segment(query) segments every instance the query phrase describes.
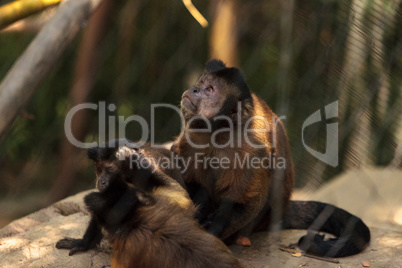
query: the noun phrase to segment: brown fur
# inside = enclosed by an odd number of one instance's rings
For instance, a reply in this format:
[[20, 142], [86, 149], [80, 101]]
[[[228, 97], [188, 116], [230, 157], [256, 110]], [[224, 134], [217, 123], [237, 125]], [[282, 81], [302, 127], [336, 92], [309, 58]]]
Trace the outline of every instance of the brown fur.
[[237, 259], [233, 256], [228, 248], [216, 237], [204, 231], [194, 219], [195, 208], [184, 190], [174, 190], [170, 187], [159, 187], [150, 194], [155, 203], [141, 207], [136, 210], [136, 219], [140, 220], [138, 227], [132, 229], [127, 236], [120, 237], [116, 234], [111, 237], [114, 251], [112, 258], [112, 267], [207, 267], [242, 267]]
[[[282, 123], [266, 104], [266, 103], [255, 95], [251, 93], [251, 98], [246, 98], [242, 103], [241, 117], [243, 124], [235, 127], [243, 130], [248, 119], [255, 116], [263, 117], [269, 124], [260, 118], [254, 119], [248, 129], [268, 129], [268, 132], [253, 132], [248, 135], [253, 144], [267, 145], [265, 148], [255, 148], [247, 143], [243, 134], [239, 137], [237, 132], [233, 133], [223, 132], [217, 135], [218, 144], [224, 144], [229, 141], [231, 134], [236, 142], [240, 138], [241, 145], [237, 144], [233, 147], [217, 148], [212, 146], [202, 149], [195, 148], [190, 145], [186, 137], [188, 134], [192, 142], [196, 141], [205, 144], [211, 137], [211, 133], [194, 133], [189, 131], [190, 127], [186, 125], [178, 139], [171, 149], [184, 159], [191, 159], [189, 167], [183, 174], [184, 182], [188, 185], [194, 182], [207, 189], [215, 208], [224, 200], [231, 200], [244, 209], [242, 213], [227, 213], [229, 222], [218, 236], [223, 239], [238, 235], [243, 228], [249, 230], [264, 227], [270, 222], [280, 220], [283, 213], [289, 202], [294, 180], [293, 167], [290, 155], [290, 150], [286, 133]], [[234, 161], [238, 157], [243, 160], [246, 155], [253, 157], [265, 157], [271, 155], [285, 160], [286, 167], [282, 169], [272, 168], [236, 168], [220, 169], [202, 168], [200, 164], [196, 167], [194, 161], [197, 153], [201, 153], [208, 157], [216, 157], [220, 159], [226, 157]], [[191, 91], [196, 92], [203, 82], [207, 85], [211, 84], [220, 90], [218, 98], [228, 98], [241, 95], [232, 88], [219, 77], [215, 77], [207, 70], [200, 78], [194, 89], [190, 89], [183, 94], [183, 99], [189, 98], [201, 114], [204, 110], [202, 102], [191, 98]], [[184, 108], [182, 103], [182, 111], [187, 121], [196, 114], [191, 115], [191, 109]], [[225, 115], [234, 116], [229, 114]]]
[[[241, 265], [222, 241], [205, 231], [194, 218], [196, 209], [187, 192], [181, 185], [183, 185], [179, 170], [170, 169], [161, 169], [156, 163], [162, 157], [169, 159], [171, 152], [165, 149], [155, 149], [147, 145], [136, 147], [132, 144], [115, 148], [122, 143], [118, 140], [110, 142], [107, 147], [96, 147], [88, 149], [88, 156], [95, 162], [97, 178], [97, 192], [93, 192], [85, 196], [84, 200], [91, 215], [91, 219], [87, 229], [82, 239], [65, 238], [57, 242], [56, 247], [62, 249], [70, 249], [69, 255], [92, 248], [99, 243], [103, 233], [112, 244], [113, 250], [111, 261], [111, 267], [200, 267], [241, 267]], [[141, 166], [131, 165], [133, 159], [150, 164]]]
[[[146, 193], [146, 204], [137, 208], [131, 220], [124, 224], [123, 229], [109, 236], [113, 244], [112, 267], [228, 267], [240, 267], [241, 265], [226, 246], [218, 239], [201, 228], [194, 218], [196, 210], [186, 191], [177, 182], [180, 178], [173, 179], [165, 174], [157, 167], [155, 176], [163, 178], [164, 184], [157, 187], [153, 187], [151, 191]], [[143, 156], [148, 158], [155, 157], [154, 149], [140, 149]], [[132, 178], [134, 186], [136, 185], [135, 173]], [[177, 176], [179, 173], [169, 171]]]

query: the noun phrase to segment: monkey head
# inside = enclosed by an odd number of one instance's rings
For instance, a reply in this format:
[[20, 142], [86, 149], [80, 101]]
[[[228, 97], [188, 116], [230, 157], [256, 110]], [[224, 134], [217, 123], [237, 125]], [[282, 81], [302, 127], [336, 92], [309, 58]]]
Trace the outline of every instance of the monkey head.
[[183, 93], [181, 103], [181, 110], [186, 121], [187, 121], [195, 116], [199, 116], [206, 119], [212, 119], [217, 116], [223, 115], [228, 116], [232, 116], [237, 113], [237, 106], [239, 101], [243, 103], [246, 99], [251, 101], [251, 93], [240, 70], [234, 67], [228, 68], [221, 60], [212, 60], [207, 62], [204, 71], [198, 79], [194, 86]]
[[102, 193], [107, 191], [111, 186], [116, 187], [129, 183], [134, 184], [133, 177], [139, 178], [139, 180], [148, 176], [149, 171], [145, 170], [140, 170], [135, 165], [131, 165], [130, 162], [133, 158], [138, 159], [141, 155], [141, 148], [134, 143], [132, 143], [127, 140], [113, 140], [101, 146], [89, 148], [87, 152], [89, 159], [93, 160], [96, 168], [96, 188]]

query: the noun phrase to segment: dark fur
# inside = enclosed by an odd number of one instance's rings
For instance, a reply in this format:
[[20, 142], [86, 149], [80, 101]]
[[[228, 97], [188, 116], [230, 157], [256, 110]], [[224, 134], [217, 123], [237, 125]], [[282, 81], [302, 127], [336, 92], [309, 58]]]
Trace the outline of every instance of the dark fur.
[[[186, 122], [185, 127], [171, 149], [186, 159], [191, 159], [189, 167], [185, 172], [183, 177], [191, 197], [195, 204], [200, 205], [197, 217], [210, 233], [214, 234], [230, 243], [240, 235], [247, 236], [253, 231], [265, 229], [271, 225], [280, 223], [288, 206], [293, 186], [294, 177], [289, 144], [284, 126], [263, 100], [251, 93], [240, 70], [236, 68], [227, 68], [220, 60], [212, 60], [207, 63], [204, 71], [194, 86], [182, 94], [181, 110]], [[340, 225], [333, 229], [330, 225], [314, 226], [315, 230], [321, 230], [329, 232], [342, 237], [338, 239], [352, 239], [360, 235], [362, 243], [355, 243], [355, 249], [350, 248], [347, 242], [341, 254], [332, 250], [329, 242], [319, 242], [310, 235], [304, 238], [301, 247], [311, 253], [321, 255], [337, 256], [356, 253], [364, 249], [370, 239], [370, 235], [366, 226], [361, 221], [351, 229], [365, 228], [366, 232], [344, 236], [345, 232], [337, 230], [344, 228], [346, 219], [359, 219], [352, 215], [340, 213], [333, 217], [333, 221]], [[236, 155], [242, 159], [247, 155], [260, 158], [273, 156], [277, 159], [285, 159], [286, 168], [238, 168], [220, 169], [204, 168], [195, 162], [197, 152], [207, 157], [235, 159]], [[309, 228], [322, 211], [321, 206], [316, 206], [314, 202], [304, 204], [304, 206], [312, 209], [304, 214], [286, 213], [286, 228]], [[210, 145], [205, 148], [195, 148], [191, 143], [199, 145], [208, 143], [212, 137], [211, 133], [195, 133], [190, 131], [199, 128], [205, 128], [210, 123], [213, 131], [220, 130], [228, 127], [231, 123], [214, 119], [223, 115], [231, 118], [235, 130], [231, 132], [221, 132], [215, 136], [218, 145], [225, 145], [233, 134], [235, 141], [241, 140], [241, 144], [233, 147], [228, 146], [221, 148]], [[263, 148], [256, 148], [246, 143], [244, 135], [238, 136], [238, 130], [243, 131], [247, 120], [254, 116], [261, 116], [266, 119], [267, 125], [260, 119], [254, 119], [250, 129], [269, 129], [264, 133], [250, 133], [249, 138], [254, 144], [267, 146]], [[295, 213], [292, 209], [300, 203], [292, 203], [289, 210]], [[241, 104], [239, 111], [238, 100]]]
[[[301, 237], [298, 243], [300, 248], [308, 252], [321, 256], [344, 257], [359, 253], [370, 243], [370, 232], [368, 228], [361, 219], [342, 209], [336, 207], [332, 205], [314, 201], [291, 201], [289, 206], [284, 216], [283, 227], [287, 229], [309, 229], [308, 235]], [[319, 235], [316, 231], [331, 233], [337, 237], [336, 239], [323, 240], [325, 235]]]
[[[97, 171], [97, 187], [100, 192], [93, 192], [87, 195], [84, 200], [91, 214], [91, 220], [83, 238], [79, 239], [66, 238], [61, 240], [56, 244], [57, 248], [70, 249], [70, 255], [80, 251], [85, 251], [95, 246], [102, 238], [102, 228], [113, 247], [112, 262], [112, 267], [240, 267], [239, 262], [219, 239], [204, 231], [194, 219], [196, 210], [187, 193], [181, 185], [180, 172], [169, 170], [161, 170], [150, 160], [169, 156], [170, 152], [164, 149], [153, 149], [147, 145], [140, 147], [129, 145], [115, 149], [114, 142], [104, 148], [92, 148], [88, 150], [88, 155], [95, 163]], [[138, 168], [130, 169], [129, 160], [133, 156], [138, 159], [151, 162], [151, 168], [144, 169]], [[166, 174], [171, 173], [173, 178]]]

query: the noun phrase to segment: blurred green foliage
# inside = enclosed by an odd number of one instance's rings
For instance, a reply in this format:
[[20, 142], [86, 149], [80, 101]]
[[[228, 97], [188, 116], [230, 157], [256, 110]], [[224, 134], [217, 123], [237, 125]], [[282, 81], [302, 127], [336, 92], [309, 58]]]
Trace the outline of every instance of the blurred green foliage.
[[[281, 29], [282, 8], [281, 1], [239, 1], [238, 12], [238, 52], [239, 64], [245, 75], [251, 89], [265, 100], [273, 111], [279, 111], [286, 105], [285, 123], [290, 140], [296, 171], [297, 186], [305, 184], [317, 160], [306, 151], [301, 142], [301, 127], [305, 119], [312, 113], [339, 98], [340, 75], [344, 60], [351, 8], [349, 2], [332, 0], [296, 1], [293, 13], [293, 27], [290, 47], [292, 51], [286, 90], [287, 102], [283, 103], [278, 87], [280, 74], [284, 71], [279, 67], [279, 59], [282, 52]], [[117, 110], [107, 115], [126, 116], [134, 114], [141, 115], [150, 123], [150, 105], [154, 103], [170, 103], [178, 106], [182, 92], [194, 81], [208, 59], [209, 29], [203, 29], [191, 16], [180, 1], [161, 1], [151, 0], [141, 2], [131, 33], [132, 43], [131, 49], [127, 55], [121, 55], [121, 48], [125, 41], [120, 34], [123, 30], [120, 23], [125, 1], [119, 1], [113, 12], [112, 23], [106, 37], [102, 42], [95, 88], [90, 97], [90, 102], [106, 101], [117, 105]], [[80, 36], [68, 48], [57, 65], [41, 84], [22, 114], [17, 119], [6, 137], [0, 144], [0, 194], [10, 191], [22, 193], [36, 189], [48, 189], [57, 173], [60, 159], [60, 143], [64, 134], [64, 117], [70, 108], [69, 95]], [[385, 63], [390, 81], [390, 107], [394, 107], [400, 96], [401, 61], [401, 5], [395, 23], [384, 26]], [[395, 131], [399, 114], [398, 110], [393, 116], [388, 116], [386, 121], [371, 120], [376, 131], [373, 135], [376, 157], [374, 164], [386, 165], [391, 161], [396, 144]], [[1, 80], [32, 39], [34, 35], [25, 33], [1, 33], [0, 40], [0, 78]], [[161, 110], [156, 113], [156, 141], [161, 142], [172, 140], [180, 131], [180, 118], [171, 111]], [[325, 149], [325, 121], [306, 130], [306, 143], [320, 151]], [[367, 94], [373, 94], [373, 106], [378, 89], [378, 75], [369, 66], [369, 55], [364, 78]], [[93, 183], [92, 169], [82, 156], [83, 165], [80, 169], [78, 184], [74, 190], [91, 187]], [[87, 140], [91, 141], [97, 137], [98, 124], [96, 111], [90, 111], [89, 129]], [[210, 21], [212, 12], [207, 1], [193, 1], [201, 13]], [[130, 124], [127, 129], [126, 137], [135, 141], [141, 134], [138, 125]], [[325, 180], [343, 169], [342, 162], [337, 168], [326, 167], [324, 175]], [[345, 133], [357, 122], [344, 122], [340, 127]], [[347, 135], [340, 145], [342, 160], [348, 140]], [[355, 107], [349, 107], [348, 112], [352, 113]]]

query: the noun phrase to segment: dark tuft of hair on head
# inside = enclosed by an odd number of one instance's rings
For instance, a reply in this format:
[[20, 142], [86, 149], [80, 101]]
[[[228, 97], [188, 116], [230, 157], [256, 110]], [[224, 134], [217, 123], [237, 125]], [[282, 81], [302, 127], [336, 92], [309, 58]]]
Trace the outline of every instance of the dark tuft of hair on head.
[[244, 77], [240, 69], [233, 67], [228, 68], [221, 60], [214, 59], [207, 62], [206, 65], [205, 70], [210, 73], [225, 80], [228, 84], [235, 85], [239, 89], [240, 93], [240, 100], [251, 98], [251, 93], [248, 87]]
[[92, 147], [88, 149], [87, 154], [88, 158], [96, 162], [99, 161], [103, 161], [108, 160], [113, 157], [116, 152], [119, 148], [123, 146], [127, 146], [130, 148], [136, 148], [140, 146], [138, 144], [134, 144], [130, 141], [126, 139], [115, 139], [104, 143], [100, 146], [98, 146]]
[[227, 68], [226, 65], [220, 60], [214, 59], [209, 61], [208, 61], [205, 66], [205, 70], [211, 73], [214, 73]]
[[99, 151], [99, 147], [97, 146], [93, 147], [92, 147], [87, 150], [87, 155], [89, 159], [95, 161], [95, 162], [98, 161]]

